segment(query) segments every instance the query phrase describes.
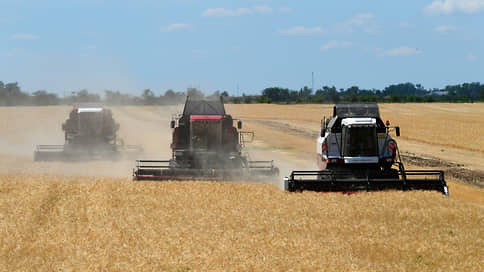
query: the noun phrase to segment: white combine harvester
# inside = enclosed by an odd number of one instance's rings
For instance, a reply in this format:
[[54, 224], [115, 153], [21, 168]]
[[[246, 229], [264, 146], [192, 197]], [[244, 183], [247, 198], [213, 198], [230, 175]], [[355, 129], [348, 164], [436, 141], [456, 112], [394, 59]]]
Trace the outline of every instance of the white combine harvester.
[[324, 192], [343, 192], [348, 193], [360, 191], [404, 190], [435, 190], [447, 195], [449, 194], [447, 185], [444, 178], [444, 172], [439, 170], [405, 170], [404, 165], [401, 161], [397, 143], [388, 133], [395, 131], [396, 136], [400, 136], [400, 127], [391, 127], [389, 121], [384, 124], [380, 117], [379, 109], [377, 104], [341, 104], [334, 106], [333, 117], [328, 119], [324, 118], [322, 122], [321, 134], [317, 141], [317, 163], [320, 169], [316, 171], [293, 171], [290, 176], [284, 179], [286, 191], [299, 191], [308, 190]]

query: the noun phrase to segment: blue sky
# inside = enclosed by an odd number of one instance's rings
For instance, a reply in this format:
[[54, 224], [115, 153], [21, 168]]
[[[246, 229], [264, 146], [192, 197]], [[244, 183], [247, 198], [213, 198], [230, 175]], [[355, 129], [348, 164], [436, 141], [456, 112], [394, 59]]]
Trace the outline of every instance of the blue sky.
[[227, 90], [230, 94], [243, 93], [256, 93], [266, 87], [279, 86], [298, 89], [306, 85], [311, 87], [311, 71], [315, 76], [315, 87], [330, 85], [345, 88], [355, 85], [365, 88], [382, 88], [392, 83], [413, 82], [431, 88], [466, 82], [484, 81], [484, 0], [328, 1], [278, 1], [274, 0], [228, 1], [166, 0], [111, 1], [105, 0], [44, 1], [0, 0], [0, 79], [4, 82], [19, 82], [23, 90], [31, 92], [41, 89], [59, 93], [74, 91], [84, 88], [99, 93], [106, 89], [139, 94], [144, 88], [150, 88], [157, 94], [162, 94], [168, 89], [182, 91], [189, 87], [197, 87], [208, 93], [218, 90]]

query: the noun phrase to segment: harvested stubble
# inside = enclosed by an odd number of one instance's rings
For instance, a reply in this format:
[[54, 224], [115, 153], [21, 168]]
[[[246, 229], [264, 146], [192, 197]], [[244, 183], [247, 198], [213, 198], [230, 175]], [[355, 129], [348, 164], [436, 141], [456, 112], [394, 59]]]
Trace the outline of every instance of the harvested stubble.
[[4, 270], [111, 270], [292, 270], [379, 270], [386, 271], [407, 270], [411, 271], [440, 270], [482, 271], [484, 267], [484, 232], [482, 226], [484, 219], [484, 208], [447, 198], [435, 192], [406, 192], [364, 193], [352, 195], [308, 193], [285, 193], [268, 184], [243, 184], [196, 182], [136, 183], [121, 179], [83, 178], [47, 176], [25, 176], [1, 175], [0, 180], [0, 267]]

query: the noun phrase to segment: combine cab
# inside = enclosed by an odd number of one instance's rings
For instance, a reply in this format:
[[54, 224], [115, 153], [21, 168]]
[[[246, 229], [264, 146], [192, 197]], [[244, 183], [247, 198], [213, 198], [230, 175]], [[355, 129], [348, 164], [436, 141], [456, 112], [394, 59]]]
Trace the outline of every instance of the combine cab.
[[242, 129], [242, 122], [239, 120], [234, 128], [234, 120], [231, 116], [226, 114], [222, 98], [213, 101], [199, 100], [193, 100], [187, 97], [183, 113], [173, 118], [170, 125], [173, 130], [171, 147], [172, 151], [172, 158], [168, 160], [138, 160], [133, 173], [134, 180], [231, 180], [238, 179], [242, 180], [255, 177], [278, 176], [279, 170], [274, 166], [273, 161], [250, 161], [242, 153], [245, 143], [251, 141], [253, 137], [253, 132], [241, 132], [236, 129]]
[[142, 152], [141, 146], [125, 145], [122, 141], [118, 142], [116, 136], [119, 126], [114, 120], [110, 109], [106, 109], [99, 105], [89, 104], [82, 104], [80, 105], [75, 105], [70, 113], [69, 118], [63, 123], [62, 128], [65, 134], [65, 145], [38, 145], [34, 153], [34, 161], [71, 161], [101, 159], [110, 159], [114, 160], [119, 158], [123, 155], [130, 156], [136, 156]]
[[308, 190], [324, 192], [339, 192], [350, 193], [360, 191], [403, 190], [435, 190], [447, 195], [449, 194], [443, 171], [429, 170], [405, 170], [401, 159], [396, 141], [388, 134], [395, 130], [396, 136], [400, 136], [400, 127], [390, 127], [389, 120], [384, 124], [380, 117], [378, 105], [374, 104], [342, 104], [334, 106], [333, 117], [322, 121], [321, 134], [317, 141], [317, 161], [320, 171], [293, 171], [290, 176], [284, 179], [285, 189], [291, 191], [299, 191]]

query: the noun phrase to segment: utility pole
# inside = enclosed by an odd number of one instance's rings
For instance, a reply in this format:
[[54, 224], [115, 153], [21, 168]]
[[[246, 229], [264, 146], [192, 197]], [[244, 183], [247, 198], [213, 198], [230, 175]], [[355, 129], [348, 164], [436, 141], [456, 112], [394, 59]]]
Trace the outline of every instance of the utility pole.
[[314, 94], [314, 72], [312, 72], [312, 88], [311, 89]]

